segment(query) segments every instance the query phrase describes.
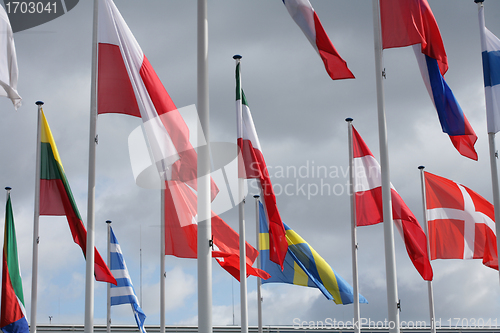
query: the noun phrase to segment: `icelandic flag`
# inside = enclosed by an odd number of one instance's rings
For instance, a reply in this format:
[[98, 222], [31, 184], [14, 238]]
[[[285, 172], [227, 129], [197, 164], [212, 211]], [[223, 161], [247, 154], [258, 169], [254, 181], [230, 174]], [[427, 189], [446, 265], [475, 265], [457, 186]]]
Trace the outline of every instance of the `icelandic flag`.
[[137, 325], [142, 333], [146, 333], [144, 326], [146, 316], [140, 306], [130, 277], [118, 242], [111, 227], [110, 228], [110, 268], [113, 275], [116, 279], [117, 285], [110, 284], [111, 289], [110, 294], [111, 306], [130, 303], [132, 308]]
[[[299, 235], [285, 224], [286, 236], [289, 245], [285, 259], [283, 271], [278, 264], [271, 261], [269, 257], [269, 236], [266, 216], [264, 206], [259, 201], [259, 207], [260, 233], [259, 237], [260, 243], [260, 257], [262, 269], [271, 275], [270, 279], [262, 280], [262, 283], [285, 283], [318, 288], [328, 300], [332, 300], [337, 304], [349, 304], [353, 303], [353, 289], [339, 274], [335, 272], [325, 260]], [[369, 303], [362, 295], [359, 295], [359, 303]]]
[[424, 82], [437, 111], [443, 132], [448, 134], [453, 144], [460, 154], [474, 160], [478, 158], [474, 147], [477, 137], [448, 85], [443, 78], [448, 68], [447, 56], [438, 26], [427, 0], [380, 0], [380, 7], [382, 38], [383, 49], [409, 46], [413, 46]]
[[485, 91], [487, 118], [487, 125], [488, 133], [497, 133], [500, 129], [500, 106], [499, 108], [500, 100], [500, 40], [485, 27], [483, 33], [484, 38], [482, 40], [482, 54]]

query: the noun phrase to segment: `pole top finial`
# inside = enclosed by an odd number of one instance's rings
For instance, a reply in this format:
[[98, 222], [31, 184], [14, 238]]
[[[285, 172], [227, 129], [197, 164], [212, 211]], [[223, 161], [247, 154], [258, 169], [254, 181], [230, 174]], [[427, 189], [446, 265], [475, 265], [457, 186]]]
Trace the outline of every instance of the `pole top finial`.
[[5, 187], [5, 190], [9, 191], [13, 188], [10, 187]]
[[260, 195], [254, 195], [253, 197], [256, 199], [260, 198]]
[[347, 122], [352, 122], [353, 120], [354, 119], [349, 117], [344, 120]]
[[113, 222], [111, 220], [107, 220], [106, 222], [107, 224], [111, 224]]
[[238, 60], [242, 58], [242, 56], [237, 54], [233, 56], [233, 59]]
[[42, 101], [38, 101], [34, 103], [37, 105], [44, 105], [44, 102]]
[[425, 166], [422, 165], [417, 168], [420, 170], [426, 169], [425, 168]]

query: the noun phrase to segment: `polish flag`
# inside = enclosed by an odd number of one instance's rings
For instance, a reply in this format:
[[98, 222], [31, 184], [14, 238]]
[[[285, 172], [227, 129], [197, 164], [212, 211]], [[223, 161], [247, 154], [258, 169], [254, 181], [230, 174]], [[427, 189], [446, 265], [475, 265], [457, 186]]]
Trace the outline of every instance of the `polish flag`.
[[[354, 127], [352, 127], [353, 133], [353, 164], [355, 201], [356, 213], [356, 226], [366, 226], [376, 224], [383, 222], [382, 187], [380, 165]], [[427, 239], [425, 233], [415, 217], [391, 184], [392, 212], [394, 222], [404, 240], [407, 252], [413, 264], [424, 280], [431, 281], [433, 277], [433, 274], [428, 255], [427, 248]]]
[[[189, 130], [178, 110], [161, 82], [117, 8], [112, 0], [99, 0], [98, 35], [98, 114], [111, 113], [125, 114], [142, 118], [148, 142], [160, 174], [164, 180], [179, 180], [185, 182], [193, 188], [197, 189], [197, 155], [189, 140]], [[216, 186], [212, 181], [212, 200], [218, 191]]]
[[354, 76], [347, 66], [347, 63], [342, 59], [330, 40], [309, 0], [282, 0], [292, 18], [301, 29], [313, 47], [320, 56], [324, 63], [327, 72], [332, 80], [355, 78]]
[[428, 226], [431, 254], [431, 259], [483, 259], [483, 264], [487, 266], [498, 270], [498, 259], [493, 205], [477, 193], [462, 185], [425, 171], [425, 184]]

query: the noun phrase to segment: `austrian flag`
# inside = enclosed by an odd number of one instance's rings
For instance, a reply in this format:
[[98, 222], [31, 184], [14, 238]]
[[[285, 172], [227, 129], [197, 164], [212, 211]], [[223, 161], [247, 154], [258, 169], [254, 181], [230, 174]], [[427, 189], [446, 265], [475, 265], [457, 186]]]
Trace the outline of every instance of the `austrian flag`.
[[[366, 226], [376, 224], [383, 222], [382, 191], [380, 165], [354, 127], [352, 127], [353, 135], [353, 148], [354, 184], [356, 215], [356, 226]], [[392, 212], [394, 222], [404, 240], [407, 252], [413, 264], [424, 280], [431, 281], [433, 277], [433, 274], [428, 255], [427, 248], [427, 238], [422, 228], [413, 214], [396, 190], [391, 186]]]
[[492, 204], [475, 192], [464, 186], [442, 177], [425, 172], [425, 185], [431, 259], [483, 259], [483, 264], [487, 266], [498, 270], [498, 261], [494, 215], [494, 208]]

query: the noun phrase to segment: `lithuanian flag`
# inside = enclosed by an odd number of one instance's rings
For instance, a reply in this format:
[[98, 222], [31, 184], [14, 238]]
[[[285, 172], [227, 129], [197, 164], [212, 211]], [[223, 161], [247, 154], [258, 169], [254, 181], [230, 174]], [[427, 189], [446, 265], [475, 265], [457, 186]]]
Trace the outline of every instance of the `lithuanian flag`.
[[[84, 256], [86, 255], [86, 247], [87, 233], [74, 199], [62, 165], [61, 160], [50, 129], [42, 110], [41, 113], [41, 141], [40, 145], [41, 159], [40, 200], [40, 215], [62, 216], [66, 216], [74, 240], [82, 249]], [[95, 247], [95, 276], [96, 280], [116, 284], [116, 280], [113, 276]]]
[[25, 312], [22, 282], [18, 258], [16, 234], [10, 197], [10, 192], [7, 196], [4, 235], [2, 279], [2, 287], [0, 319], [0, 329], [6, 333], [29, 333], [29, 328]]

